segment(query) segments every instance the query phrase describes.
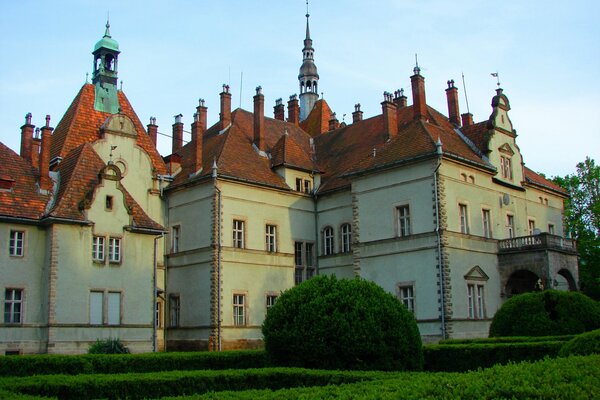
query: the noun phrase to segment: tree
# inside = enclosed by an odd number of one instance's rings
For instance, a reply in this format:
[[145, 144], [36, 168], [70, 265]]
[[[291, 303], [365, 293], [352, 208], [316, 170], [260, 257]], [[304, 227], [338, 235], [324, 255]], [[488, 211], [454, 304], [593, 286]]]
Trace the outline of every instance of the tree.
[[564, 177], [554, 177], [553, 181], [569, 192], [570, 198], [565, 201], [565, 218], [566, 230], [577, 242], [579, 256], [580, 278], [580, 286], [582, 291], [596, 300], [600, 300], [600, 168], [593, 159], [586, 157], [585, 161], [577, 164], [577, 170], [575, 174], [571, 174]]

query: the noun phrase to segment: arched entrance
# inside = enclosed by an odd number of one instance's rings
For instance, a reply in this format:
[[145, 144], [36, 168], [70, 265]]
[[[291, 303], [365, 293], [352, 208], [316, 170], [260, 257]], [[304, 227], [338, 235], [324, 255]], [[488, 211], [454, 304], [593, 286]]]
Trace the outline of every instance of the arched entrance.
[[540, 277], [534, 273], [528, 270], [518, 270], [511, 274], [506, 285], [506, 290], [505, 292], [507, 296], [511, 296], [527, 292], [531, 292], [539, 289], [539, 283]]
[[560, 269], [554, 279], [553, 283], [554, 289], [562, 291], [572, 291], [577, 290], [576, 283], [570, 271], [566, 269]]

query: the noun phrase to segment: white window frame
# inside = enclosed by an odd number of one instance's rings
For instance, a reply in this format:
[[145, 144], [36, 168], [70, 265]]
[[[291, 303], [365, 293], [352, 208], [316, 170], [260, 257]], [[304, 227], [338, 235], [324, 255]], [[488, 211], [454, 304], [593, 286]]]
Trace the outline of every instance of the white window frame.
[[397, 294], [398, 298], [407, 309], [414, 314], [415, 312], [415, 287], [414, 283], [398, 283], [397, 286]]
[[322, 231], [322, 236], [323, 244], [322, 253], [324, 256], [333, 255], [334, 253], [334, 229], [330, 226], [325, 226]]
[[340, 231], [341, 243], [341, 247], [340, 252], [343, 253], [347, 253], [352, 251], [352, 228], [351, 224], [347, 223], [345, 223], [341, 225]]
[[9, 235], [9, 257], [24, 257], [25, 243], [25, 231], [21, 230], [11, 229]]
[[106, 255], [106, 239], [104, 236], [94, 235], [92, 239], [92, 260], [96, 262], [104, 262]]
[[512, 161], [512, 158], [501, 154], [500, 158], [500, 162], [502, 178], [513, 181]]
[[465, 203], [459, 203], [459, 222], [460, 232], [464, 234], [469, 234], [470, 232], [469, 226], [468, 205]]
[[295, 278], [294, 276], [295, 285], [298, 285], [304, 281], [313, 277], [315, 273], [314, 252], [315, 244], [313, 242], [295, 241], [294, 248]]
[[108, 261], [111, 263], [117, 264], [122, 262], [122, 239], [119, 237], [109, 237], [108, 254]]
[[506, 230], [507, 238], [513, 238], [516, 236], [515, 227], [515, 222], [514, 215], [512, 214], [506, 214]]
[[470, 319], [486, 319], [485, 300], [485, 285], [481, 283], [469, 282], [467, 284], [468, 317]]
[[24, 310], [25, 290], [22, 288], [17, 288], [9, 287], [5, 288], [4, 295], [4, 315], [3, 320], [5, 324], [22, 324], [24, 320]]
[[232, 244], [234, 248], [239, 248], [241, 249], [245, 248], [245, 220], [239, 219], [234, 219], [232, 225], [232, 232], [233, 230], [232, 239]]
[[530, 218], [528, 220], [528, 230], [529, 236], [533, 236], [536, 228], [535, 220]]
[[181, 322], [180, 318], [181, 306], [180, 295], [173, 293], [169, 295], [169, 327], [179, 327]]
[[[90, 290], [89, 299], [89, 325], [104, 325], [105, 320], [104, 315], [105, 306], [104, 302], [105, 295], [104, 290]], [[99, 309], [95, 308], [99, 307]]]
[[122, 293], [119, 291], [108, 291], [106, 298], [107, 305], [106, 310], [107, 316], [106, 320], [108, 325], [115, 326], [121, 325], [122, 315]]
[[171, 253], [177, 253], [181, 250], [179, 250], [180, 246], [180, 242], [181, 226], [179, 225], [173, 225], [171, 229]]
[[266, 224], [265, 227], [265, 250], [268, 252], [277, 252], [277, 225], [271, 224]]
[[234, 293], [232, 297], [233, 313], [233, 326], [247, 326], [246, 309], [246, 293]]
[[267, 312], [273, 306], [274, 306], [278, 298], [278, 295], [274, 293], [267, 293], [266, 296], [265, 300], [266, 302], [266, 308]]
[[492, 223], [491, 210], [489, 209], [484, 208], [483, 207], [482, 212], [483, 235], [486, 238], [493, 238]]
[[410, 212], [410, 208], [409, 204], [403, 204], [395, 207], [396, 214], [397, 234], [398, 237], [405, 237], [411, 235]]

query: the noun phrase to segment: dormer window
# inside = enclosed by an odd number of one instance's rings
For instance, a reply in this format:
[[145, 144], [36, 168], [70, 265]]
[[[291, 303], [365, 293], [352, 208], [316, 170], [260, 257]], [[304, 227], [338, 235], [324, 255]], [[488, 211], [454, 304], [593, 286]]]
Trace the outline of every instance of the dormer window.
[[503, 179], [512, 180], [513, 180], [512, 163], [512, 162], [511, 158], [503, 155], [500, 158], [501, 175]]

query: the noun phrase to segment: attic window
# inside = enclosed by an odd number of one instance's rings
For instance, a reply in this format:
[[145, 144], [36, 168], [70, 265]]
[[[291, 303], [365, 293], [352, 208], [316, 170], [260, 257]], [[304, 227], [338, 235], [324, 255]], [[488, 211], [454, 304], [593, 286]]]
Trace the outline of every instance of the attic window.
[[7, 190], [5, 191], [11, 190], [15, 182], [16, 181], [8, 177], [0, 177], [0, 190]]
[[107, 194], [106, 198], [106, 201], [105, 206], [106, 210], [112, 210], [113, 208], [113, 196], [109, 196]]

